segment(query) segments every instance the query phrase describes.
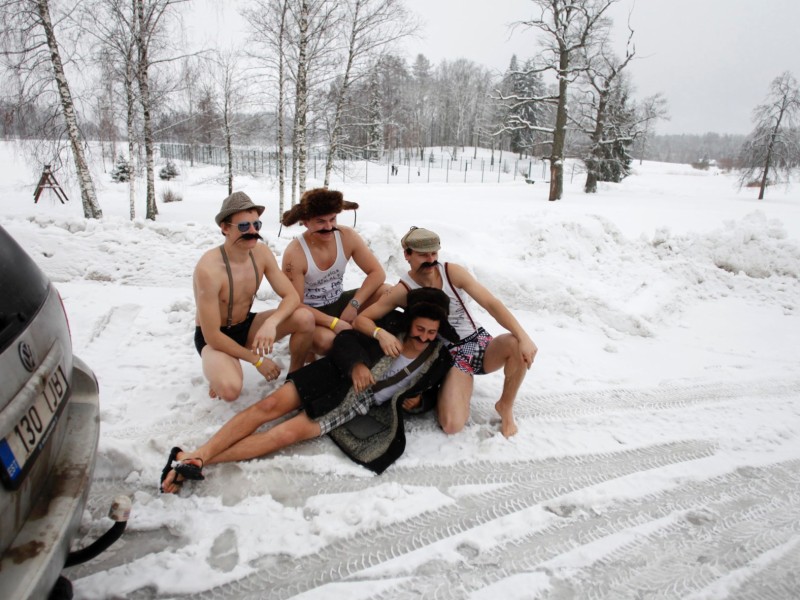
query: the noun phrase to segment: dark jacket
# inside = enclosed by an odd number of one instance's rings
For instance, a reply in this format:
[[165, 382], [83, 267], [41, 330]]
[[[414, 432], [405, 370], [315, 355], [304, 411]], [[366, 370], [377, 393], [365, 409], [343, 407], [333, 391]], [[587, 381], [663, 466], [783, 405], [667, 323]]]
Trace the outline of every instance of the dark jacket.
[[[439, 386], [452, 364], [451, 355], [438, 339], [432, 354], [413, 374], [404, 387], [388, 401], [379, 406], [372, 406], [369, 412], [330, 432], [329, 436], [351, 459], [377, 473], [381, 473], [404, 453], [405, 444], [403, 400], [421, 394], [423, 399], [415, 414], [434, 408]], [[293, 381], [298, 390], [304, 408], [311, 419], [319, 418], [343, 402], [354, 401], [355, 393], [352, 389], [351, 371], [356, 364], [362, 363], [370, 368], [376, 380], [380, 380], [391, 362], [391, 357], [385, 356], [376, 340], [352, 330], [347, 330], [337, 335], [330, 354], [290, 374], [287, 378]]]

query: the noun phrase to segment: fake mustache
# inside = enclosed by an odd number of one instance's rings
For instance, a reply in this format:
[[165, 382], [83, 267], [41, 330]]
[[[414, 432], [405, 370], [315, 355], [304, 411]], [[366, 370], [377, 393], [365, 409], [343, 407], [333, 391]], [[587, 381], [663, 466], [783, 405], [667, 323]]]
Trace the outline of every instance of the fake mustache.
[[430, 340], [424, 340], [419, 336], [410, 336], [411, 338], [412, 339], [422, 344], [428, 344], [432, 341]]
[[241, 235], [237, 242], [241, 240], [250, 240], [254, 239], [259, 240], [263, 240], [262, 236], [258, 233], [246, 233]]
[[418, 267], [418, 271], [420, 271], [427, 268], [436, 267], [440, 264], [438, 260], [436, 261], [428, 262], [424, 262]]
[[330, 229], [326, 229], [318, 230], [314, 233], [322, 234], [326, 234], [331, 233], [335, 231], [340, 231], [338, 227], [333, 227]]

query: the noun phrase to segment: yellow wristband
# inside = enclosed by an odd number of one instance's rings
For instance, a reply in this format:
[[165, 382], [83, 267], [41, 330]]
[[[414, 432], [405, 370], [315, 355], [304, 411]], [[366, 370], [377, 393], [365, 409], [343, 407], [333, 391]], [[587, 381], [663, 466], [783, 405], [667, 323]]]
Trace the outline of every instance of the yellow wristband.
[[377, 339], [378, 334], [381, 329], [380, 327], [376, 327], [373, 333], [372, 337], [376, 339]]
[[257, 362], [253, 363], [256, 368], [260, 367], [263, 363], [263, 357], [260, 356]]
[[334, 317], [329, 327], [332, 330], [334, 330], [340, 318]]

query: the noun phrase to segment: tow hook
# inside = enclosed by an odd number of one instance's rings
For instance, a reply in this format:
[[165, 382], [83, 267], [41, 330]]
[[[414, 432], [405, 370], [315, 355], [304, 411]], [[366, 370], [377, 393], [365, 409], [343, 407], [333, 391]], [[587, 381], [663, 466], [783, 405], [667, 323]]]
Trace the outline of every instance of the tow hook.
[[71, 567], [85, 562], [94, 558], [111, 546], [121, 536], [125, 529], [131, 512], [131, 499], [127, 496], [121, 495], [114, 498], [109, 511], [109, 516], [115, 523], [109, 530], [94, 542], [85, 548], [72, 552], [67, 557], [65, 567]]

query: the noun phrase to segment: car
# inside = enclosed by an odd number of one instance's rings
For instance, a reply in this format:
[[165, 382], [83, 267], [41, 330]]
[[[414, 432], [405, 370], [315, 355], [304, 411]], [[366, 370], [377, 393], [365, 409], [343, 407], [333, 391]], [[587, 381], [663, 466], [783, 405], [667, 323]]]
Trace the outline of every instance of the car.
[[[63, 589], [64, 581], [61, 572], [67, 561], [87, 501], [95, 463], [99, 437], [99, 392], [97, 379], [87, 364], [73, 354], [70, 329], [64, 305], [56, 288], [35, 262], [1, 225], [0, 228], [0, 400], [0, 599], [48, 598], [58, 582]], [[65, 597], [71, 597], [71, 584]]]

